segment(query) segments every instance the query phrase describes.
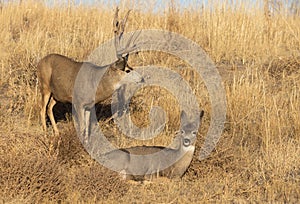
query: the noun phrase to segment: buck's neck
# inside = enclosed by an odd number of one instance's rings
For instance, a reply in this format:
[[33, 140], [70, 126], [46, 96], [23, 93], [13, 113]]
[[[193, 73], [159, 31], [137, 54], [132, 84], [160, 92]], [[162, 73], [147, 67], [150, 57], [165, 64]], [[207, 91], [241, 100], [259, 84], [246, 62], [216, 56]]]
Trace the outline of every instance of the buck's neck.
[[109, 66], [108, 66], [105, 71], [101, 79], [98, 85], [97, 92], [96, 96], [98, 100], [104, 100], [110, 97], [114, 92], [120, 86], [120, 82], [126, 73], [120, 70], [118, 70]]

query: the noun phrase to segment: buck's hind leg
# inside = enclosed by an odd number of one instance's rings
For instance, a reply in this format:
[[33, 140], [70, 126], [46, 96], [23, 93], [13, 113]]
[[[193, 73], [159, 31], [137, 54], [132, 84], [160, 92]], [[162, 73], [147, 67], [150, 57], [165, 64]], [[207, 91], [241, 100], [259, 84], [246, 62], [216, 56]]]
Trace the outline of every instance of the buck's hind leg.
[[51, 96], [48, 106], [47, 113], [50, 119], [54, 132], [55, 135], [59, 135], [59, 133], [55, 120], [53, 113], [53, 108], [56, 103], [56, 100]]
[[43, 130], [45, 131], [47, 130], [46, 121], [46, 111], [47, 107], [51, 94], [52, 93], [48, 92], [46, 93], [42, 93], [42, 104], [40, 113], [42, 125]]

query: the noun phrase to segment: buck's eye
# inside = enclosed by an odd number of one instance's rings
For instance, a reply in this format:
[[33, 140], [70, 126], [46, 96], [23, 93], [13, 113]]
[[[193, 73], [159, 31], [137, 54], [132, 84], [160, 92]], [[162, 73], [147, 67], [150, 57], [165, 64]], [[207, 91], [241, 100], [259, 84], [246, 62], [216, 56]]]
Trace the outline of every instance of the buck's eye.
[[131, 70], [128, 69], [124, 71], [127, 73], [130, 73]]
[[198, 133], [195, 131], [193, 131], [192, 134], [195, 135]]

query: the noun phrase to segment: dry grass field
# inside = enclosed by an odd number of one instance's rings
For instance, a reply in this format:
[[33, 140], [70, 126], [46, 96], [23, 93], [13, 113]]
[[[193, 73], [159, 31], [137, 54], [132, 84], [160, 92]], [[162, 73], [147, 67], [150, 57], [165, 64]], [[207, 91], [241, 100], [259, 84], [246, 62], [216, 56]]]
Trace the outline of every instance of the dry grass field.
[[[208, 93], [202, 79], [177, 58], [163, 53], [140, 53], [130, 58], [130, 65], [137, 66], [152, 64], [161, 65], [177, 71], [188, 81], [198, 99], [199, 105], [206, 112], [202, 126], [199, 131], [195, 156], [190, 167], [182, 179], [169, 180], [160, 179], [148, 184], [135, 183], [124, 181], [91, 159], [78, 140], [71, 118], [70, 106], [58, 103], [55, 109], [55, 114], [61, 134], [59, 139], [53, 136], [50, 125], [46, 134], [42, 131], [39, 113], [40, 94], [36, 77], [36, 65], [41, 58], [50, 53], [58, 53], [79, 60], [83, 60], [104, 41], [113, 37], [112, 26], [113, 10], [104, 4], [92, 7], [82, 6], [47, 6], [37, 1], [24, 1], [20, 3], [1, 4], [0, 10], [0, 203], [99, 203], [151, 203], [248, 202], [267, 202], [296, 203], [300, 201], [300, 16], [288, 14], [277, 9], [270, 13], [256, 6], [248, 10], [243, 3], [234, 9], [227, 9], [225, 4], [214, 4], [214, 12], [208, 7], [190, 8], [181, 11], [175, 3], [158, 13], [150, 6], [145, 9], [129, 0], [127, 5], [135, 8], [128, 21], [127, 31], [150, 28], [163, 29], [179, 33], [199, 44], [209, 55], [218, 67], [226, 91], [227, 103], [227, 118], [224, 131], [216, 148], [207, 159], [198, 162], [197, 157], [210, 123], [211, 106]], [[121, 134], [110, 118], [107, 107], [111, 100], [106, 101], [99, 110], [102, 116], [99, 123], [103, 131], [112, 142], [121, 147], [145, 144], [150, 145], [168, 145], [179, 126], [179, 108], [173, 96], [165, 90], [158, 87], [147, 87], [138, 92], [134, 98], [130, 109], [135, 123], [142, 127], [149, 123], [148, 116], [151, 106], [158, 105], [164, 108], [169, 118], [165, 131], [151, 141], [134, 141]], [[50, 149], [52, 142], [61, 140], [60, 146], [54, 146], [54, 151]], [[124, 13], [126, 9], [124, 0], [121, 4], [121, 12]], [[179, 65], [187, 69], [178, 69]]]

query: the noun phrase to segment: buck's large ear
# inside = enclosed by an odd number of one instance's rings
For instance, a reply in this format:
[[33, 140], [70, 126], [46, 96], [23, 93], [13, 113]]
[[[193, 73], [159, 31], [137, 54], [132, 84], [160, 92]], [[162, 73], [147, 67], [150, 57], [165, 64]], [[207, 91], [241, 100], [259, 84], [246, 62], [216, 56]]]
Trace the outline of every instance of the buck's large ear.
[[112, 67], [110, 68], [124, 70], [125, 68], [126, 63], [125, 62], [123, 59], [120, 59], [118, 60], [110, 66]]
[[129, 57], [129, 53], [127, 53], [124, 58], [127, 64], [127, 62]]

